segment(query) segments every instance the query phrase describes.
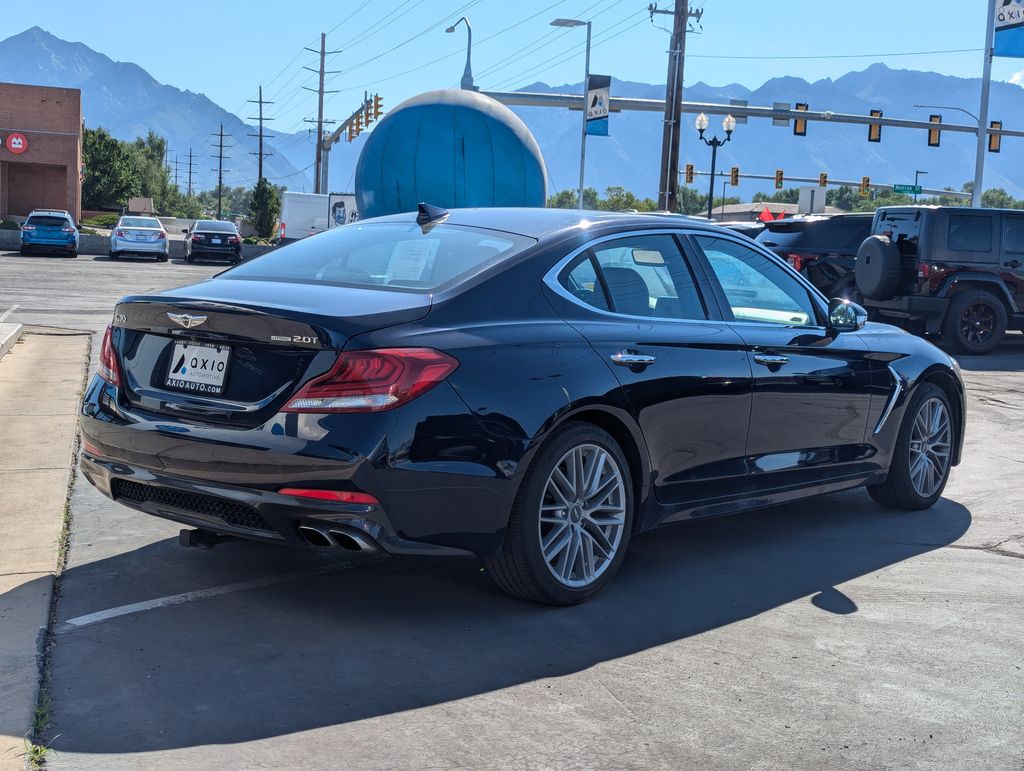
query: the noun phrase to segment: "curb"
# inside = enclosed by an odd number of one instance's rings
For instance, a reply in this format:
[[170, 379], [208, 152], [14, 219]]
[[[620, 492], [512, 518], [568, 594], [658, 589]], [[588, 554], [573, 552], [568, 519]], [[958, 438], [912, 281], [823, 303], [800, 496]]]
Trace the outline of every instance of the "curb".
[[23, 330], [23, 325], [19, 323], [0, 323], [0, 358], [2, 358], [19, 340]]

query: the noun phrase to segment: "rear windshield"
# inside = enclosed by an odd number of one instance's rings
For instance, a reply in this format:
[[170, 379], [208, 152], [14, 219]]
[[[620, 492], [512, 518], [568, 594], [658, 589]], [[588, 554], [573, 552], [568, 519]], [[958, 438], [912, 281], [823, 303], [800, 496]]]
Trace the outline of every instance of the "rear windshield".
[[374, 287], [410, 291], [431, 291], [462, 279], [525, 249], [535, 243], [534, 239], [508, 233], [444, 224], [433, 227], [426, 234], [414, 223], [365, 223], [338, 228], [301, 240], [243, 264], [223, 274], [224, 278], [282, 280]]
[[161, 223], [156, 218], [134, 217], [124, 217], [121, 221], [121, 227], [138, 228], [161, 228]]
[[235, 233], [235, 227], [231, 222], [215, 221], [200, 221], [196, 223], [196, 231], [212, 232]]
[[25, 224], [41, 227], [63, 227], [69, 223], [65, 217], [52, 215], [35, 215], [28, 218]]

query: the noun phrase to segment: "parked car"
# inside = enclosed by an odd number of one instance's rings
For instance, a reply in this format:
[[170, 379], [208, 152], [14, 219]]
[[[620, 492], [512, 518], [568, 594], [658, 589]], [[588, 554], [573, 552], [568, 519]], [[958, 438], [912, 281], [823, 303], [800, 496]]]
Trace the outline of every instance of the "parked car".
[[233, 223], [219, 220], [197, 220], [190, 228], [182, 230], [185, 234], [184, 247], [184, 261], [190, 264], [196, 257], [222, 259], [226, 259], [233, 264], [241, 263], [242, 240], [237, 229]]
[[20, 242], [20, 252], [23, 256], [33, 252], [57, 252], [69, 257], [77, 257], [79, 244], [79, 230], [72, 215], [68, 211], [62, 210], [39, 209], [31, 212], [21, 227]]
[[723, 227], [734, 232], [744, 235], [752, 239], [756, 239], [759, 234], [764, 231], [765, 225], [762, 221], [727, 221], [717, 223]]
[[905, 206], [880, 208], [875, 212], [870, 236], [858, 250], [856, 279], [867, 306], [884, 318], [919, 333], [939, 335], [944, 345], [956, 353], [981, 355], [989, 353], [1000, 344], [1008, 328], [1024, 329], [1021, 300], [1024, 296], [1024, 211], [957, 207]]
[[153, 256], [159, 261], [167, 262], [169, 255], [169, 243], [168, 234], [159, 220], [154, 217], [125, 215], [120, 218], [111, 232], [109, 257], [114, 260], [126, 254]]
[[860, 304], [864, 299], [857, 288], [854, 270], [858, 248], [871, 233], [873, 213], [855, 213], [851, 214], [801, 216], [768, 222], [756, 240], [785, 259], [827, 297], [843, 297]]
[[555, 604], [577, 603], [593, 595], [613, 577], [634, 534], [668, 523], [753, 509], [862, 485], [884, 506], [921, 510], [935, 503], [960, 456], [964, 433], [964, 389], [954, 360], [925, 341], [883, 324], [867, 323], [864, 309], [844, 300], [826, 300], [805, 278], [767, 249], [715, 225], [665, 217], [547, 209], [445, 210], [421, 205], [419, 213], [375, 218], [301, 240], [190, 286], [121, 299], [103, 339], [98, 370], [82, 404], [83, 473], [102, 493], [127, 506], [200, 529], [182, 532], [186, 543], [211, 544], [224, 537], [369, 552], [478, 555], [497, 584], [512, 595]]

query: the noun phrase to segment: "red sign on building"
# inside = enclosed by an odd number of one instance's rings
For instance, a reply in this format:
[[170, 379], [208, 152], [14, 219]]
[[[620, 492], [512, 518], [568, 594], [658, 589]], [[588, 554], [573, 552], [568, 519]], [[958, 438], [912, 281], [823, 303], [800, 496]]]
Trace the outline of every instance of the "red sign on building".
[[6, 137], [5, 146], [7, 150], [14, 154], [20, 154], [24, 152], [28, 149], [28, 141], [26, 136], [21, 133], [11, 133]]

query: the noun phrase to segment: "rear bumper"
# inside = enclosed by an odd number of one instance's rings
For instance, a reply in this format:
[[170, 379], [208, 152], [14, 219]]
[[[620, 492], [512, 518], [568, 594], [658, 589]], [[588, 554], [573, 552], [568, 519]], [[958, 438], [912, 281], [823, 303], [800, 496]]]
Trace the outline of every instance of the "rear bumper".
[[169, 243], [167, 239], [159, 241], [137, 241], [117, 238], [112, 236], [110, 242], [110, 252], [112, 253], [154, 255], [169, 255]]
[[234, 245], [218, 246], [208, 245], [193, 245], [190, 251], [191, 257], [200, 256], [226, 258], [231, 258], [240, 257], [241, 253], [241, 245]]
[[28, 251], [77, 251], [78, 242], [74, 240], [42, 240], [38, 239], [24, 240], [21, 241], [21, 249]]
[[883, 301], [865, 299], [864, 306], [874, 310], [881, 316], [911, 320], [925, 320], [927, 331], [931, 333], [937, 333], [941, 327], [950, 300], [944, 297], [908, 296], [904, 296]]

